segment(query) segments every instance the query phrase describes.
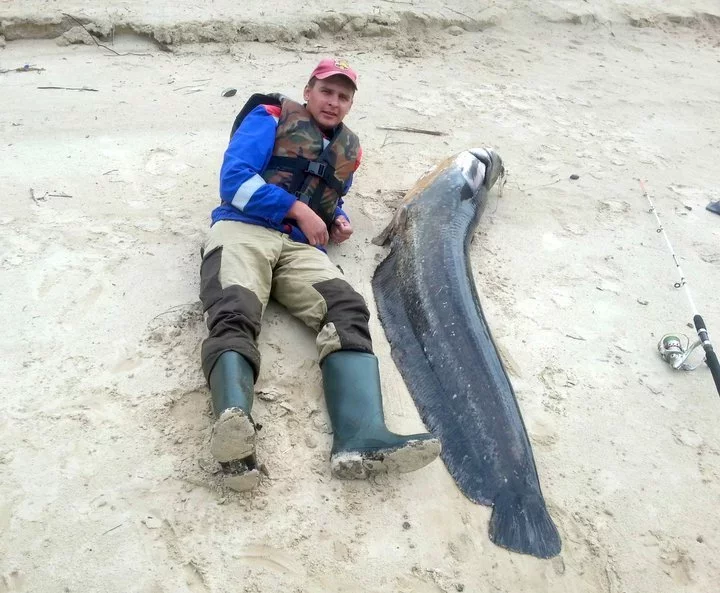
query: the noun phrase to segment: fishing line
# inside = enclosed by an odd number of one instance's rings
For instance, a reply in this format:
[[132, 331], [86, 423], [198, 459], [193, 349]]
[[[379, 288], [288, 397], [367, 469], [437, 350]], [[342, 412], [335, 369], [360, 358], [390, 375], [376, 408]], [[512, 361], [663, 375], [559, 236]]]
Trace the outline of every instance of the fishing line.
[[690, 304], [698, 339], [693, 345], [688, 344], [684, 347], [680, 338], [675, 334], [667, 334], [661, 338], [658, 348], [663, 359], [676, 369], [687, 370], [694, 370], [697, 366], [693, 367], [687, 364], [687, 360], [690, 355], [697, 347], [702, 346], [705, 352], [705, 361], [710, 369], [719, 395], [720, 395], [720, 365], [709, 336], [705, 323], [698, 310], [689, 287], [689, 284], [681, 267], [677, 256], [661, 221], [657, 210], [642, 181], [639, 180], [642, 192], [650, 205], [650, 210], [654, 215], [658, 225], [656, 232], [662, 235], [668, 247], [676, 267], [680, 280], [674, 283], [674, 287], [678, 289], [683, 288]]

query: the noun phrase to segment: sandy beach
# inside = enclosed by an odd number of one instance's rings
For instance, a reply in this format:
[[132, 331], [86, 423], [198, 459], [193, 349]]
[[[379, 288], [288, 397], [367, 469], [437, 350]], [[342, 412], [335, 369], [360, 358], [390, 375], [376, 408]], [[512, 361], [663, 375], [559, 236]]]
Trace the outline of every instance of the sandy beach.
[[[0, 0], [0, 353], [0, 593], [271, 593], [709, 593], [720, 590], [720, 401], [705, 365], [693, 372], [673, 371], [659, 356], [655, 345], [665, 332], [693, 335], [691, 311], [638, 180], [650, 191], [712, 336], [720, 340], [720, 217], [704, 207], [720, 197], [720, 5], [716, 2], [512, 2], [480, 8], [473, 1], [359, 2], [342, 9], [321, 4], [211, 2], [206, 6], [139, 1], [96, 3]], [[380, 359], [387, 423], [398, 432], [422, 430], [422, 422], [390, 354], [372, 299], [371, 275], [387, 251], [370, 243], [420, 176], [448, 155], [476, 146], [494, 146], [509, 172], [503, 190], [493, 192], [471, 248], [473, 274], [485, 313], [508, 368], [531, 441], [545, 499], [563, 538], [563, 551], [551, 561], [515, 554], [491, 544], [487, 531], [491, 509], [465, 499], [440, 460], [416, 473], [355, 483], [331, 479], [328, 460], [332, 437], [321, 389], [313, 334], [275, 303], [266, 311], [260, 345], [264, 365], [256, 389], [255, 419], [262, 425], [257, 452], [266, 472], [256, 492], [240, 494], [225, 487], [208, 447], [212, 419], [199, 356], [206, 330], [198, 297], [200, 250], [218, 194], [218, 173], [234, 117], [250, 93], [275, 91], [299, 99], [308, 72], [324, 56], [343, 56], [360, 72], [359, 90], [346, 123], [362, 138], [364, 158], [346, 205], [356, 231], [350, 242], [330, 248], [330, 256], [369, 303], [374, 346]], [[379, 128], [410, 127], [443, 132], [435, 136]]]

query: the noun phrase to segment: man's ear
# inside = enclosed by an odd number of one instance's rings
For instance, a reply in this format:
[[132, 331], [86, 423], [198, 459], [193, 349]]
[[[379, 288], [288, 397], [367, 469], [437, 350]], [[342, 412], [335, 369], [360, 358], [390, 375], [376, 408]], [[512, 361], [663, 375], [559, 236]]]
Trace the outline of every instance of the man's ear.
[[309, 97], [310, 88], [307, 84], [304, 88], [303, 94], [303, 98], [305, 102], [307, 102]]

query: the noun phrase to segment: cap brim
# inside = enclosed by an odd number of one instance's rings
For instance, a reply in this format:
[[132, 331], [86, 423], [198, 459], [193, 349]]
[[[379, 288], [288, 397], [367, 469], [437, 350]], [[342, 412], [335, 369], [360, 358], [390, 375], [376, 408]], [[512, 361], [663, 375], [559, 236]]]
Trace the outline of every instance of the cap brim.
[[350, 81], [353, 85], [356, 90], [357, 88], [357, 83], [348, 75], [342, 71], [331, 71], [323, 74], [315, 75], [315, 78], [322, 80], [324, 80], [333, 76], [341, 76], [345, 78]]

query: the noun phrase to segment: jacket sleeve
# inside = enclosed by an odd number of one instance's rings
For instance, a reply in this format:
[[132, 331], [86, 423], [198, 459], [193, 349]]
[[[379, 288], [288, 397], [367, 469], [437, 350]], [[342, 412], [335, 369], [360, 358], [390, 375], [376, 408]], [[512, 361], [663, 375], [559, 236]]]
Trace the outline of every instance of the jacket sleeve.
[[[351, 174], [349, 178], [345, 184], [342, 195], [339, 200], [336, 209], [334, 218], [337, 218], [339, 216], [343, 216], [349, 221], [349, 217], [346, 212], [342, 208], [344, 202], [343, 198], [349, 191], [351, 187], [353, 182], [353, 178], [354, 174]], [[362, 156], [362, 150], [360, 147], [358, 154], [357, 160], [355, 166], [355, 172], [359, 167], [361, 162]]]
[[277, 126], [277, 120], [267, 108], [261, 105], [252, 110], [246, 117], [231, 139], [225, 154], [220, 173], [220, 199], [249, 216], [265, 220], [276, 225], [281, 223], [296, 200], [295, 196], [275, 185], [266, 183], [261, 174], [267, 167], [273, 151]]
[[[349, 217], [343, 209], [344, 202], [343, 197], [340, 197], [337, 204], [335, 211], [334, 220], [339, 216], [343, 216], [349, 221]], [[352, 182], [352, 175], [346, 183], [342, 195], [345, 196], [348, 192], [351, 186]]]

